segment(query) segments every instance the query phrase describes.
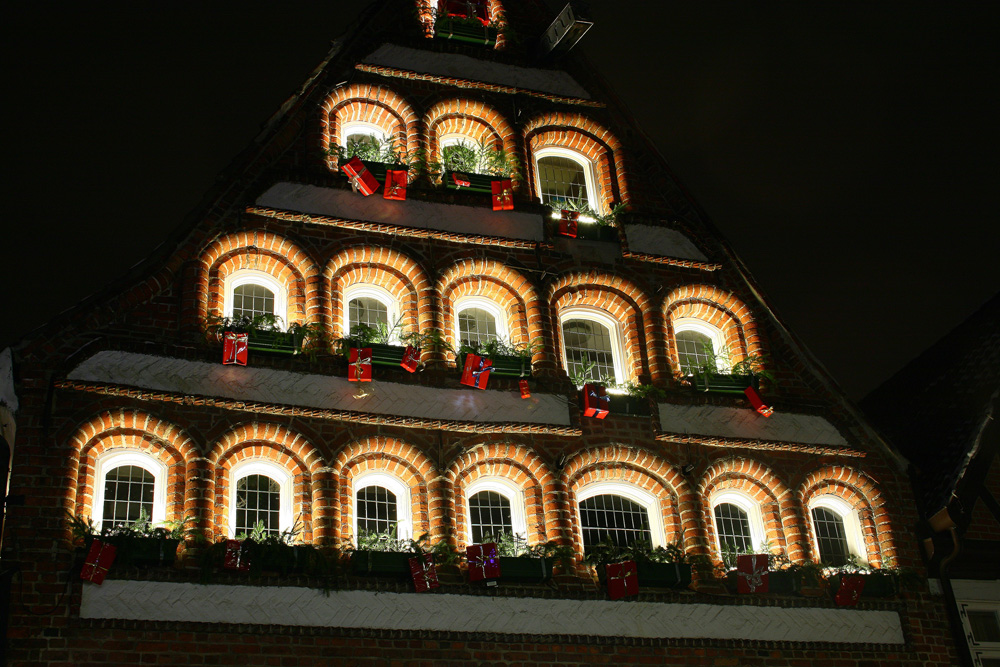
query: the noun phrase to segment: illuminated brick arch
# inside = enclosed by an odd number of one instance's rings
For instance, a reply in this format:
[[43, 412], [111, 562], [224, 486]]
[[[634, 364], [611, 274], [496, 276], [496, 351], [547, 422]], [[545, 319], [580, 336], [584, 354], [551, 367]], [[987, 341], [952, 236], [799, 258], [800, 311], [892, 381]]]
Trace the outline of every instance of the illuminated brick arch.
[[356, 476], [369, 471], [378, 471], [392, 475], [410, 489], [411, 513], [414, 537], [431, 532], [436, 536], [440, 534], [440, 516], [436, 515], [432, 522], [430, 498], [437, 473], [435, 465], [425, 454], [412, 444], [388, 436], [371, 436], [347, 444], [337, 453], [331, 466], [331, 472], [336, 481], [336, 501], [331, 504], [330, 518], [339, 538], [346, 538], [353, 535], [354, 515], [353, 481]]
[[207, 495], [214, 500], [214, 515], [209, 529], [215, 532], [216, 537], [225, 534], [224, 528], [228, 525], [231, 472], [233, 466], [244, 461], [256, 459], [273, 463], [287, 471], [292, 478], [292, 515], [302, 526], [301, 540], [308, 542], [316, 538], [313, 523], [313, 504], [318, 498], [318, 490], [314, 487], [312, 477], [322, 469], [323, 463], [320, 453], [305, 437], [280, 424], [261, 422], [252, 422], [237, 426], [222, 436], [213, 445], [206, 458], [211, 470], [211, 483]]
[[433, 313], [434, 296], [425, 270], [413, 259], [395, 250], [384, 247], [360, 245], [343, 249], [328, 261], [324, 273], [331, 297], [330, 320], [327, 324], [336, 338], [348, 333], [342, 331], [343, 314], [346, 305], [343, 301], [344, 290], [353, 285], [364, 284], [377, 286], [389, 292], [395, 300], [402, 318], [401, 326], [404, 330], [427, 331], [435, 327]]
[[67, 500], [67, 509], [78, 515], [88, 516], [92, 514], [96, 488], [102, 482], [96, 479], [97, 461], [101, 455], [116, 451], [132, 451], [144, 453], [166, 467], [166, 520], [178, 520], [195, 510], [195, 503], [187, 499], [186, 481], [192, 477], [199, 455], [197, 447], [192, 439], [179, 426], [143, 411], [122, 408], [98, 413], [79, 426], [67, 440], [72, 452], [68, 469], [70, 496]]
[[509, 481], [522, 490], [527, 530], [527, 539], [530, 544], [542, 543], [559, 538], [557, 522], [545, 520], [557, 517], [557, 509], [553, 503], [555, 479], [542, 459], [530, 449], [524, 446], [507, 442], [485, 442], [470, 448], [452, 462], [446, 473], [446, 492], [454, 499], [456, 533], [461, 544], [469, 534], [466, 495], [466, 488], [482, 477], [496, 477]]
[[198, 306], [198, 316], [202, 321], [211, 314], [221, 315], [224, 303], [224, 283], [227, 276], [238, 270], [251, 269], [268, 274], [286, 289], [289, 316], [287, 324], [318, 320], [323, 310], [322, 300], [318, 291], [318, 267], [312, 258], [297, 245], [285, 238], [268, 231], [254, 230], [233, 233], [217, 238], [200, 253], [196, 281], [196, 295]]
[[549, 287], [549, 299], [553, 315], [553, 325], [554, 349], [558, 358], [562, 346], [562, 331], [558, 324], [560, 313], [567, 308], [578, 307], [589, 307], [605, 313], [619, 324], [623, 338], [625, 357], [623, 364], [626, 376], [625, 381], [635, 381], [647, 368], [654, 382], [661, 377], [662, 371], [655, 350], [659, 333], [662, 329], [649, 299], [635, 284], [623, 277], [592, 271], [587, 273], [577, 272], [562, 275]]
[[512, 343], [525, 343], [546, 337], [541, 319], [541, 306], [534, 286], [520, 273], [496, 261], [485, 259], [466, 259], [454, 264], [443, 272], [437, 283], [437, 290], [442, 306], [441, 322], [446, 339], [455, 347], [455, 303], [464, 296], [481, 296], [497, 303], [507, 315], [507, 327]]
[[667, 329], [666, 339], [669, 359], [673, 368], [679, 368], [680, 364], [675, 339], [674, 322], [681, 318], [694, 318], [719, 329], [733, 363], [740, 361], [750, 354], [762, 354], [763, 352], [755, 321], [747, 305], [731, 293], [710, 285], [686, 285], [673, 290], [664, 300], [663, 311]]
[[[379, 127], [388, 138], [393, 138], [397, 149], [402, 148], [404, 153], [413, 153], [420, 148], [420, 130], [418, 119], [411, 106], [403, 97], [388, 87], [367, 83], [358, 83], [336, 88], [327, 98], [321, 106], [321, 122], [320, 149], [324, 151], [340, 143], [342, 136], [341, 129], [346, 122], [362, 121]], [[337, 158], [332, 158], [328, 163], [333, 169], [337, 169]]]
[[603, 208], [608, 209], [616, 202], [627, 202], [629, 198], [623, 152], [620, 141], [609, 131], [597, 122], [579, 113], [563, 112], [548, 112], [529, 121], [523, 131], [530, 167], [527, 171], [532, 192], [537, 192], [537, 176], [534, 172], [533, 157], [539, 150], [548, 147], [560, 147], [580, 153], [594, 164], [597, 192], [595, 198]]
[[[886, 561], [895, 562], [896, 552], [887, 505], [888, 499], [874, 480], [862, 471], [844, 465], [831, 465], [809, 472], [797, 491], [808, 533], [808, 549], [811, 554], [815, 538], [809, 507], [810, 500], [819, 496], [828, 495], [837, 496], [858, 512], [868, 563], [880, 568]], [[815, 560], [819, 554], [813, 554]]]
[[570, 530], [578, 553], [583, 553], [577, 495], [583, 487], [596, 482], [616, 482], [633, 485], [653, 495], [657, 500], [667, 542], [679, 542], [682, 549], [692, 552], [703, 552], [698, 499], [693, 489], [680, 473], [674, 463], [643, 449], [617, 444], [611, 444], [584, 449], [572, 455], [567, 461], [562, 474], [566, 489]]
[[464, 98], [455, 98], [442, 101], [431, 107], [425, 115], [425, 125], [427, 129], [427, 148], [429, 160], [440, 162], [442, 158], [440, 151], [440, 137], [456, 133], [466, 136], [473, 142], [480, 142], [491, 147], [501, 147], [511, 155], [518, 155], [517, 136], [508, 122], [496, 109], [481, 101]]
[[761, 462], [741, 457], [731, 457], [716, 462], [703, 474], [699, 486], [699, 495], [703, 503], [703, 519], [709, 544], [714, 548], [716, 541], [713, 511], [711, 500], [714, 494], [724, 491], [739, 491], [750, 497], [759, 507], [765, 533], [765, 538], [771, 546], [785, 552], [790, 560], [800, 563], [805, 557], [802, 542], [801, 518], [798, 514], [795, 497], [785, 483], [769, 468]]

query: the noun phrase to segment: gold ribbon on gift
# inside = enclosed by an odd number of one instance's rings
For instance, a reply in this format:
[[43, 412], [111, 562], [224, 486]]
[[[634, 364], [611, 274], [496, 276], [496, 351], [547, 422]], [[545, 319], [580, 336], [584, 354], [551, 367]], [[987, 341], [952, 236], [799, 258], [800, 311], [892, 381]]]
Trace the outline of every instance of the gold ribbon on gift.
[[362, 358], [360, 355], [360, 351], [359, 349], [358, 359], [352, 364], [355, 369], [356, 380], [360, 381], [364, 374], [364, 366], [371, 366], [371, 362], [370, 358]]

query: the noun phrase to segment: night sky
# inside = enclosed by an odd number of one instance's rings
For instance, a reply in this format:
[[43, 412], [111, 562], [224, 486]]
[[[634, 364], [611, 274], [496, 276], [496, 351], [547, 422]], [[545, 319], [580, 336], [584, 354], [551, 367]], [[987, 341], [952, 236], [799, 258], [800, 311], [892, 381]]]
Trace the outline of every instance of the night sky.
[[[997, 188], [997, 9], [953, 3], [661, 3], [636, 15], [619, 11], [640, 3], [592, 1], [595, 26], [578, 46], [611, 84], [676, 173], [748, 266], [777, 312], [853, 398], [859, 398], [965, 318], [1000, 288]], [[5, 93], [3, 234], [0, 238], [1, 348], [76, 303], [147, 255], [198, 202], [213, 180], [305, 78], [356, 13], [339, 2], [88, 3], [57, 10], [52, 3], [6, 3], [2, 9]]]

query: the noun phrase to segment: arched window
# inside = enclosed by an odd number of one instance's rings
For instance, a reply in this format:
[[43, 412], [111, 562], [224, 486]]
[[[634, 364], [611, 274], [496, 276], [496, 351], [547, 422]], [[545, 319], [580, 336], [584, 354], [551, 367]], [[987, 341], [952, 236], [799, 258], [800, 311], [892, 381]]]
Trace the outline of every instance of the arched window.
[[412, 533], [410, 495], [409, 488], [398, 479], [385, 473], [373, 472], [356, 477], [354, 481], [355, 513], [354, 535], [359, 536], [366, 533], [388, 534], [394, 539], [411, 539]]
[[758, 504], [744, 494], [733, 492], [716, 494], [713, 498], [715, 526], [718, 544], [724, 565], [731, 568], [736, 566], [736, 556], [740, 554], [759, 553], [765, 546], [763, 524]]
[[854, 558], [867, 561], [860, 525], [857, 514], [850, 505], [837, 496], [821, 496], [810, 502], [810, 510], [817, 553], [822, 564], [830, 566], [842, 566]]
[[598, 310], [567, 310], [560, 314], [563, 336], [563, 352], [565, 368], [571, 377], [581, 378], [585, 381], [606, 381], [610, 383], [619, 383], [625, 379], [621, 338], [618, 323]]
[[538, 193], [542, 203], [556, 207], [582, 208], [587, 207], [597, 212], [600, 206], [597, 202], [592, 163], [582, 155], [574, 151], [555, 147], [540, 149], [535, 154]]
[[227, 277], [225, 283], [225, 315], [233, 318], [248, 317], [252, 318], [258, 315], [272, 315], [279, 319], [279, 324], [285, 325], [287, 312], [285, 288], [270, 275], [261, 271], [251, 270], [239, 270]]
[[694, 318], [679, 318], [673, 322], [675, 340], [682, 374], [687, 375], [703, 372], [706, 367], [713, 367], [717, 370], [728, 372], [731, 364], [721, 331], [717, 328]]
[[441, 157], [441, 163], [446, 171], [452, 171], [481, 173], [484, 166], [481, 162], [478, 143], [469, 137], [461, 134], [448, 134], [440, 137]]
[[345, 290], [345, 300], [347, 305], [344, 324], [345, 331], [349, 333], [355, 326], [361, 324], [377, 328], [383, 326], [391, 328], [398, 318], [397, 308], [393, 297], [384, 289], [370, 285], [356, 285]]
[[527, 533], [522, 491], [515, 484], [500, 478], [481, 478], [467, 488], [467, 501], [469, 521], [469, 537], [472, 543], [480, 543], [484, 538], [499, 539], [501, 535], [519, 536], [523, 541]]
[[655, 497], [643, 490], [629, 485], [617, 483], [598, 483], [590, 485], [578, 494], [581, 532], [585, 551], [608, 540], [617, 545], [624, 546], [640, 541], [648, 542], [653, 546], [665, 545], [663, 527], [656, 509], [657, 505]]
[[166, 467], [145, 453], [127, 451], [118, 451], [101, 456], [97, 462], [96, 478], [100, 481], [91, 515], [95, 526], [102, 528], [109, 526], [135, 523], [141, 518], [156, 524], [166, 520]]
[[373, 124], [360, 121], [345, 122], [341, 129], [341, 143], [349, 157], [355, 152], [362, 152], [356, 150], [357, 144], [364, 144], [374, 142], [379, 145], [386, 139], [386, 132], [381, 128]]
[[493, 302], [486, 299], [473, 297], [460, 300], [456, 306], [457, 340], [462, 344], [486, 343], [494, 340], [507, 338], [507, 327], [500, 308]]
[[291, 487], [292, 476], [284, 469], [270, 462], [258, 460], [250, 460], [233, 467], [230, 508], [230, 537], [252, 533], [258, 524], [262, 525], [267, 534], [276, 535], [292, 528]]

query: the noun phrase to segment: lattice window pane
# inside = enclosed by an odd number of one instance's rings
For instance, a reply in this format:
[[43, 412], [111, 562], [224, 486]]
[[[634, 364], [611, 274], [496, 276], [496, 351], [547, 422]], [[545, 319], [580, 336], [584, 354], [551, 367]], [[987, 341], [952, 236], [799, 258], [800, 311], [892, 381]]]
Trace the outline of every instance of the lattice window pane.
[[380, 324], [388, 325], [388, 310], [385, 304], [375, 298], [367, 297], [360, 297], [349, 300], [349, 323], [351, 328], [359, 324], [363, 324], [374, 327]]
[[563, 206], [569, 203], [582, 207], [589, 205], [584, 168], [581, 164], [572, 159], [558, 156], [541, 157], [537, 162], [542, 203]]
[[464, 143], [446, 146], [442, 149], [444, 170], [453, 171], [474, 171], [480, 167], [476, 150], [471, 146]]
[[735, 555], [742, 553], [747, 553], [751, 550], [752, 544], [748, 514], [736, 505], [729, 503], [721, 503], [715, 507], [715, 519], [724, 562], [727, 567], [734, 567], [736, 563]]
[[585, 551], [609, 538], [617, 546], [626, 546], [638, 541], [651, 542], [651, 533], [648, 513], [645, 507], [626, 498], [611, 494], [593, 496], [579, 503], [584, 546]]
[[389, 531], [392, 537], [398, 537], [397, 524], [397, 499], [395, 494], [386, 488], [378, 486], [368, 486], [358, 491], [356, 504], [357, 512], [357, 527], [359, 535], [365, 532], [382, 534]]
[[486, 535], [496, 539], [502, 534], [513, 534], [511, 504], [509, 499], [497, 492], [491, 491], [483, 491], [475, 494], [469, 498], [470, 524], [473, 543], [480, 543]]
[[821, 507], [815, 507], [811, 512], [819, 550], [820, 560], [824, 565], [839, 566], [847, 563], [850, 553], [844, 523], [842, 517], [831, 510]]
[[148, 521], [152, 516], [154, 491], [154, 475], [139, 466], [123, 465], [112, 469], [105, 475], [103, 521], [104, 525], [134, 524], [143, 513]]
[[567, 370], [571, 376], [580, 376], [591, 362], [595, 365], [583, 376], [587, 380], [601, 381], [607, 377], [612, 383], [617, 381], [615, 372], [610, 329], [601, 324], [590, 320], [569, 320], [563, 325], [564, 342], [568, 366]]
[[675, 337], [682, 374], [689, 375], [701, 371], [705, 366], [710, 364], [713, 347], [711, 339], [704, 334], [694, 331], [682, 331], [677, 333]]
[[477, 308], [466, 308], [458, 314], [460, 340], [463, 344], [486, 343], [497, 339], [496, 321], [493, 315], [485, 310]]
[[271, 534], [277, 534], [281, 531], [279, 525], [280, 503], [280, 487], [276, 481], [264, 475], [253, 474], [245, 476], [237, 482], [236, 497], [236, 522], [235, 531], [237, 535], [251, 532], [258, 522], [262, 522], [267, 532]]
[[235, 287], [233, 295], [233, 317], [237, 318], [245, 316], [252, 317], [262, 314], [274, 315], [274, 293], [266, 287], [255, 284], [245, 284]]

